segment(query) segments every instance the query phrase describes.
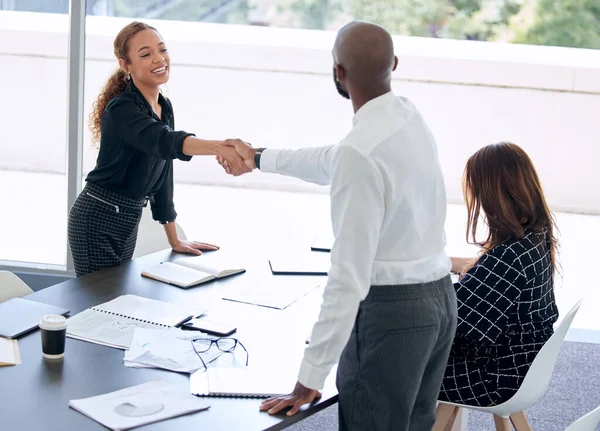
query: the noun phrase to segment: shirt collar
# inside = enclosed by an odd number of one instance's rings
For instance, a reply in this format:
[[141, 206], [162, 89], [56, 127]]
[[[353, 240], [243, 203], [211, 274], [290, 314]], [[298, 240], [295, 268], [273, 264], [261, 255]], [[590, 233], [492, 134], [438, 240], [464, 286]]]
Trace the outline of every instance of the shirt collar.
[[353, 118], [353, 124], [354, 126], [360, 121], [375, 115], [381, 110], [389, 103], [397, 98], [396, 97], [393, 91], [390, 91], [369, 101], [362, 106], [355, 114]]
[[[154, 111], [146, 99], [141, 92], [135, 85], [132, 80], [129, 80], [125, 91], [134, 95], [137, 100], [146, 110], [148, 114], [154, 117], [158, 118]], [[161, 106], [164, 119], [165, 118], [172, 117], [171, 109], [164, 96], [159, 91], [158, 101]]]

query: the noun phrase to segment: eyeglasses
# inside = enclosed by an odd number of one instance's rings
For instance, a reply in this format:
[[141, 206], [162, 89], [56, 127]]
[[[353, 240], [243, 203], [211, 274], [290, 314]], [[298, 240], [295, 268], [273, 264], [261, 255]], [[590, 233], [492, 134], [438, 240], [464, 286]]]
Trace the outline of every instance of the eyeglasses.
[[234, 351], [238, 344], [242, 347], [246, 354], [246, 366], [248, 366], [249, 354], [244, 345], [238, 340], [234, 338], [227, 337], [223, 338], [212, 339], [206, 338], [197, 338], [191, 340], [192, 346], [195, 352], [202, 362], [204, 369], [208, 368], [201, 355], [201, 353], [205, 353], [215, 344], [219, 350], [225, 353], [231, 353]]

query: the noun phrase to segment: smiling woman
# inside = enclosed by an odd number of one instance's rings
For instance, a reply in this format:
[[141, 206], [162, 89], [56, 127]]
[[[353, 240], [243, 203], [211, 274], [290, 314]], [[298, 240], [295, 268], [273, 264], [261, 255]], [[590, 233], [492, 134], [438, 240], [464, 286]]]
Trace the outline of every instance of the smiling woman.
[[90, 125], [93, 141], [100, 146], [95, 168], [86, 177], [87, 184], [69, 212], [68, 237], [77, 277], [106, 267], [115, 266], [132, 258], [143, 207], [150, 202], [154, 219], [164, 225], [166, 235], [174, 251], [199, 255], [202, 250], [216, 250], [217, 246], [193, 241], [183, 241], [178, 238], [175, 225], [176, 214], [173, 202], [173, 159], [189, 161], [193, 155], [218, 155], [231, 161], [238, 175], [249, 171], [233, 148], [222, 146], [219, 141], [198, 139], [191, 133], [174, 130], [174, 116], [171, 102], [161, 94], [160, 87], [169, 80], [170, 59], [165, 41], [155, 28], [140, 22], [134, 22], [121, 29], [114, 42], [114, 52], [120, 66], [109, 79], [94, 105], [90, 118]]

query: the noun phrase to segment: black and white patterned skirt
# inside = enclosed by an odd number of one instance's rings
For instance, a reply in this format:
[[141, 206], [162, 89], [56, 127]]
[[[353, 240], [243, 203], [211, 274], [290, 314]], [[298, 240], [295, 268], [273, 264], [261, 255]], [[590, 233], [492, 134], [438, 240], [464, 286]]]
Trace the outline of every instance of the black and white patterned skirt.
[[135, 248], [138, 229], [143, 209], [147, 202], [147, 198], [129, 198], [107, 190], [88, 182], [70, 210], [68, 224], [68, 239], [74, 263], [75, 271], [78, 277], [106, 267], [115, 266], [131, 259]]

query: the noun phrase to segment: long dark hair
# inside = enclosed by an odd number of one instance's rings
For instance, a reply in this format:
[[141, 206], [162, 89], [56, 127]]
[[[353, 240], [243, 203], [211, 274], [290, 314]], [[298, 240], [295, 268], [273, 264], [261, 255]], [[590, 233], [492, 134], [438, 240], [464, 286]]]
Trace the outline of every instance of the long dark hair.
[[[111, 75], [97, 99], [93, 104], [93, 108], [89, 118], [89, 125], [92, 135], [92, 143], [99, 147], [101, 131], [101, 120], [106, 107], [110, 101], [112, 99], [124, 91], [130, 78], [126, 72], [119, 68]], [[128, 56], [129, 48], [129, 42], [138, 32], [148, 29], [158, 31], [153, 27], [144, 23], [135, 21], [126, 26], [119, 32], [114, 41], [114, 55], [118, 60], [123, 59], [129, 64], [130, 60]]]
[[[463, 176], [463, 190], [468, 212], [467, 241], [480, 246], [485, 253], [502, 243], [513, 238], [520, 239], [524, 237], [526, 232], [546, 233], [545, 239], [549, 245], [552, 267], [556, 269], [557, 241], [554, 233], [555, 229], [554, 217], [549, 209], [535, 167], [526, 152], [516, 144], [508, 142], [499, 142], [482, 148], [472, 155], [467, 162]], [[487, 238], [479, 243], [476, 239], [478, 222], [482, 209], [489, 229]]]

